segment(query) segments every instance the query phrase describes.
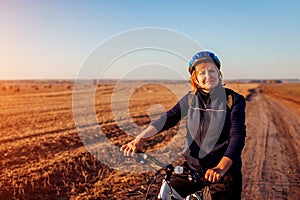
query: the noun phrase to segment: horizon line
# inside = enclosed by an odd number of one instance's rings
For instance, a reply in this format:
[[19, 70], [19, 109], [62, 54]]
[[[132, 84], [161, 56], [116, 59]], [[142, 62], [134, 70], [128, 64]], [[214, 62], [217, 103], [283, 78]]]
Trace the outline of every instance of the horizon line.
[[[98, 82], [105, 81], [173, 81], [187, 82], [190, 80], [180, 79], [113, 79], [115, 78], [107, 79], [103, 79], [99, 80], [95, 78], [84, 78], [80, 79], [68, 78], [41, 78], [21, 79], [1, 79], [0, 77], [0, 81], [100, 81]], [[222, 81], [268, 81], [272, 80], [287, 81], [300, 81], [300, 78], [240, 78], [236, 79], [225, 79]]]

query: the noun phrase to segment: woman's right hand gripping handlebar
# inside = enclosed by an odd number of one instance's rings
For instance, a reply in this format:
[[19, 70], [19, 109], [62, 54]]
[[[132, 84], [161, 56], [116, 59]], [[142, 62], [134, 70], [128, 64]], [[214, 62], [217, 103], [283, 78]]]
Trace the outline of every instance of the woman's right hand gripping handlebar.
[[120, 148], [120, 151], [124, 151], [124, 156], [130, 156], [130, 155], [134, 156], [135, 153], [139, 150], [143, 150], [144, 145], [144, 141], [148, 138], [154, 135], [158, 132], [154, 126], [150, 125], [139, 135], [136, 138], [130, 142], [124, 145]]

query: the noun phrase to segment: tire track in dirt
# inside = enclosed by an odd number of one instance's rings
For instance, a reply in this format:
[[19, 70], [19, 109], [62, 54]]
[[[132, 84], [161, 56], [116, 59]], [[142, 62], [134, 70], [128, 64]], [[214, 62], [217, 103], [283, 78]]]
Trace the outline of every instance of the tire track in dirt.
[[283, 104], [280, 99], [276, 99], [271, 95], [264, 94], [262, 88], [258, 88], [252, 92], [251, 97], [247, 103], [247, 140], [243, 155], [243, 159], [244, 163], [243, 168], [243, 199], [297, 199], [300, 194], [300, 181], [299, 176], [300, 172], [298, 168], [300, 165], [299, 161], [300, 159], [299, 147], [300, 139], [297, 131], [300, 128], [299, 117], [295, 112]]

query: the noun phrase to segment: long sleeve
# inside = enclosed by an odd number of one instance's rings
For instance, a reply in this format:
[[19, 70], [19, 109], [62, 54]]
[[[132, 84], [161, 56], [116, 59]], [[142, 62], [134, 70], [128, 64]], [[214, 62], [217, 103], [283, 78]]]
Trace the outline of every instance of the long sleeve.
[[243, 148], [245, 144], [246, 131], [245, 120], [245, 100], [243, 96], [239, 95], [237, 95], [236, 103], [235, 104], [232, 110], [231, 115], [231, 123], [230, 138], [228, 147], [224, 155], [232, 159], [233, 162], [240, 162], [241, 154]]
[[164, 113], [155, 121], [151, 123], [158, 131], [159, 133], [164, 131], [175, 126], [181, 119], [187, 115], [188, 109], [189, 108], [188, 101], [188, 97], [190, 93], [188, 93], [178, 101], [176, 105], [171, 109]]

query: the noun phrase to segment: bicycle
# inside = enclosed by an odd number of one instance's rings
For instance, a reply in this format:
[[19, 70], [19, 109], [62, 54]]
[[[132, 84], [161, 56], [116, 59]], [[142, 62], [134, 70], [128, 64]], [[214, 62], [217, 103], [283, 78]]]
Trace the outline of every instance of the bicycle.
[[[127, 156], [127, 158], [134, 158], [138, 162], [149, 165], [153, 170], [163, 178], [163, 181], [158, 194], [154, 195], [159, 199], [166, 200], [178, 199], [193, 200], [193, 199], [198, 200], [210, 200], [209, 187], [209, 183], [204, 178], [205, 171], [193, 171], [186, 169], [182, 166], [175, 166], [175, 167], [171, 164], [165, 164], [159, 161], [154, 157], [150, 155], [143, 152], [136, 152], [135, 157]], [[202, 189], [191, 194], [184, 198], [171, 187], [170, 183], [170, 179], [173, 173], [176, 174], [183, 174], [183, 173], [187, 174], [190, 181], [201, 181], [205, 184]], [[152, 185], [157, 178], [156, 176], [149, 185], [144, 199], [148, 200], [149, 191]], [[162, 169], [157, 170], [151, 165], [151, 162], [156, 164], [158, 166]], [[162, 176], [162, 170], [165, 173]]]

